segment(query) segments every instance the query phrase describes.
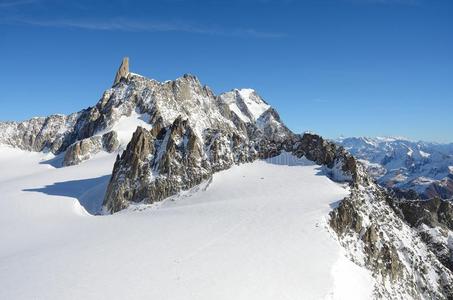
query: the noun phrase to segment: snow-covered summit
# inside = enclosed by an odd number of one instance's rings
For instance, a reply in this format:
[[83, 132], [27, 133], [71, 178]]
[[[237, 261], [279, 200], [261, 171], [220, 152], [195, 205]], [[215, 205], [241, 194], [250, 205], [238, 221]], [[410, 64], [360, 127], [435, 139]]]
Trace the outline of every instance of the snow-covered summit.
[[254, 122], [260, 118], [270, 107], [253, 89], [235, 89], [231, 91], [224, 93], [219, 96], [222, 101], [227, 104], [230, 110], [236, 114], [243, 121], [247, 123]]

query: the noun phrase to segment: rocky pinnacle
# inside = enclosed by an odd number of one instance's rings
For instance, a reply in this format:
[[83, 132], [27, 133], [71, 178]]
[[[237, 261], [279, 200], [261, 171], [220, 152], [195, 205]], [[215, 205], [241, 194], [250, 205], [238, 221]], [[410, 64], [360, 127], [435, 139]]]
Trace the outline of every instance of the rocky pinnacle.
[[116, 74], [115, 79], [113, 85], [115, 85], [120, 82], [120, 81], [122, 78], [126, 78], [129, 73], [129, 59], [128, 57], [124, 57], [120, 66]]

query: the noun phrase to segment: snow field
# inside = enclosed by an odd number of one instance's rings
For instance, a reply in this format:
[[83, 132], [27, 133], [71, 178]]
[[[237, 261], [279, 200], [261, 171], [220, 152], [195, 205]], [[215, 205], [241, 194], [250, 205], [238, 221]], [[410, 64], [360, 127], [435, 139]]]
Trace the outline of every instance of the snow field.
[[345, 258], [339, 246], [326, 228], [326, 219], [333, 204], [347, 195], [347, 189], [321, 175], [319, 167], [303, 160], [288, 156], [234, 167], [214, 175], [213, 180], [156, 205], [135, 205], [117, 214], [106, 216], [91, 216], [80, 203], [100, 203], [116, 156], [100, 153], [94, 158], [77, 166], [56, 169], [44, 161], [52, 158], [39, 153], [32, 153], [0, 147], [0, 165], [3, 170], [12, 170], [0, 173], [0, 267], [0, 299], [251, 299], [369, 299], [372, 283], [368, 273]]

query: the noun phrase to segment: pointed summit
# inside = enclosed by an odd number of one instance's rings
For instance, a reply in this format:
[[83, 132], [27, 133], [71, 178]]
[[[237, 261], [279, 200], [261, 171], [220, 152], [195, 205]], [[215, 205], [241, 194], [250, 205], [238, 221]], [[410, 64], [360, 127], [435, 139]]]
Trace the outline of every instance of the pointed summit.
[[116, 74], [115, 79], [113, 85], [115, 85], [120, 82], [121, 79], [123, 78], [127, 78], [127, 77], [129, 73], [129, 59], [128, 57], [124, 57], [120, 66]]

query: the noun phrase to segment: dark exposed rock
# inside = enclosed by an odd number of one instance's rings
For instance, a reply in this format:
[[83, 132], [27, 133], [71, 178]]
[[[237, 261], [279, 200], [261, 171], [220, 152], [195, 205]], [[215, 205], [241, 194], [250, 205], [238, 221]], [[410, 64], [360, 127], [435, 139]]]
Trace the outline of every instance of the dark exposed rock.
[[325, 165], [331, 168], [334, 166], [336, 150], [336, 145], [325, 140], [321, 137], [317, 135], [306, 133], [303, 137], [301, 141], [301, 149], [304, 150], [304, 154], [308, 159], [313, 161], [320, 165]]
[[348, 153], [344, 148], [324, 139], [318, 135], [309, 133], [305, 133], [300, 140], [297, 140], [292, 146], [292, 152], [299, 157], [304, 156], [308, 159], [313, 161], [320, 165], [324, 166], [328, 169], [327, 175], [335, 181], [350, 181], [356, 184], [361, 183], [365, 183], [370, 179], [365, 176], [360, 176], [355, 158]]
[[[104, 203], [109, 211], [118, 211], [128, 206], [130, 200], [138, 202], [145, 198], [147, 194], [146, 190], [146, 186], [139, 185], [140, 181], [148, 182], [148, 174], [150, 163], [149, 156], [154, 154], [154, 146], [153, 141], [155, 137], [150, 132], [143, 128], [138, 127], [126, 149], [121, 156], [118, 156], [114, 165], [112, 176], [105, 197], [107, 199], [114, 199], [114, 201], [109, 201]], [[123, 168], [126, 161], [129, 168]]]
[[403, 219], [413, 227], [419, 234], [421, 238], [432, 252], [436, 255], [440, 262], [451, 271], [453, 271], [453, 246], [449, 238], [449, 234], [453, 229], [453, 205], [450, 201], [442, 200], [437, 198], [427, 200], [407, 201], [395, 201], [395, 206]]
[[430, 227], [436, 227], [441, 226], [453, 231], [453, 206], [451, 202], [437, 198], [434, 198], [429, 200], [409, 201], [398, 201], [397, 204], [401, 211], [405, 220], [413, 227], [417, 227], [424, 224]]
[[337, 233], [337, 234], [342, 235], [346, 232], [350, 230], [354, 231], [356, 233], [360, 233], [362, 229], [362, 217], [355, 211], [355, 207], [353, 206], [351, 201], [346, 197], [340, 204], [337, 209], [333, 210], [331, 214], [330, 225]]

